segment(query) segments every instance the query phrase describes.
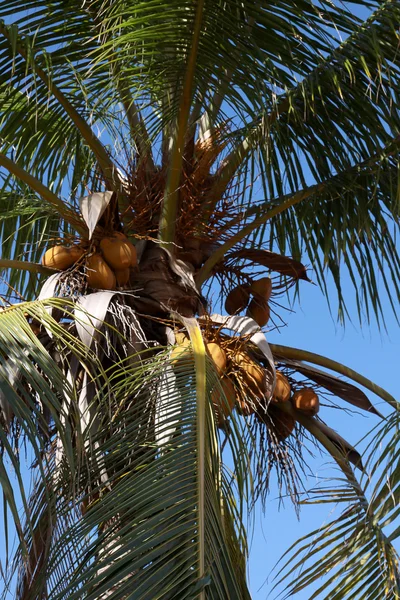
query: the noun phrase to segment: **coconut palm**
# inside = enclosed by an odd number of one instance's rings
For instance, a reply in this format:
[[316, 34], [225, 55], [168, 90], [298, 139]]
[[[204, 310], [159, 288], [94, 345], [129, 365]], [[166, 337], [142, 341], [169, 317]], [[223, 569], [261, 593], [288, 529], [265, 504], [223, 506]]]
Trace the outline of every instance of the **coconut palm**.
[[[346, 502], [342, 516], [299, 544], [309, 550], [310, 564], [302, 557], [303, 574], [289, 585], [291, 595], [328, 573], [328, 588], [321, 586], [318, 597], [378, 599], [399, 597], [398, 559], [393, 544], [400, 531], [386, 532], [398, 514], [397, 402], [382, 388], [340, 363], [297, 348], [273, 345], [273, 329], [280, 326], [285, 303], [313, 279], [326, 297], [329, 277], [336, 283], [339, 319], [348, 315], [342, 288], [343, 276], [352, 281], [360, 320], [375, 318], [383, 325], [382, 292], [397, 310], [400, 262], [395, 246], [398, 218], [399, 79], [398, 32], [399, 2], [354, 2], [356, 13], [369, 15], [365, 22], [340, 3], [192, 0], [86, 0], [17, 2], [2, 0], [0, 10], [1, 267], [4, 275], [0, 329], [1, 482], [5, 504], [6, 549], [9, 559], [4, 596], [15, 582], [17, 599], [106, 598], [250, 598], [246, 582], [246, 520], [257, 502], [266, 503], [271, 472], [276, 472], [281, 490], [299, 504], [306, 447], [323, 447], [342, 470], [337, 482], [314, 492], [318, 499]], [[387, 402], [389, 417], [374, 434], [366, 460], [318, 415], [320, 395], [368, 412], [374, 427], [380, 415], [357, 383]], [[20, 455], [27, 448], [35, 476], [27, 491]], [[15, 552], [9, 547], [7, 515], [12, 515], [18, 541]], [[297, 546], [282, 567], [283, 578], [297, 563]], [[377, 460], [374, 451], [385, 441], [387, 448]]]

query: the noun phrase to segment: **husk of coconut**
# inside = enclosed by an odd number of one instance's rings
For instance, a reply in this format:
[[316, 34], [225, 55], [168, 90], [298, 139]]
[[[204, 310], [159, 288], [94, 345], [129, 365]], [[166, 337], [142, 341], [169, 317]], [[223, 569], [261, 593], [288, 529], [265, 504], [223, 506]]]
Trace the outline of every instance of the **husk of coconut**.
[[127, 268], [125, 269], [117, 270], [116, 268], [115, 272], [116, 280], [119, 287], [123, 287], [124, 286], [129, 282], [130, 276], [130, 270], [131, 269]]
[[271, 434], [274, 434], [279, 443], [280, 442], [283, 441], [289, 437], [293, 431], [295, 427], [296, 422], [293, 416], [285, 412], [279, 410], [275, 410], [271, 406], [269, 411], [270, 419], [269, 427]]
[[234, 384], [227, 376], [220, 378], [220, 385], [216, 385], [212, 392], [211, 396], [217, 419], [217, 423], [219, 427], [223, 427], [226, 419], [231, 413], [236, 404], [236, 393]]
[[266, 301], [268, 301], [271, 295], [272, 291], [272, 282], [269, 277], [265, 277], [258, 280], [252, 281], [250, 288], [250, 293], [258, 295]]
[[171, 352], [170, 356], [170, 360], [173, 365], [177, 365], [179, 362], [187, 359], [191, 350], [191, 346], [190, 339], [185, 337], [182, 337], [180, 342], [178, 342], [179, 345], [174, 347]]
[[269, 306], [267, 302], [263, 300], [253, 298], [249, 305], [248, 309], [246, 314], [250, 317], [261, 327], [265, 326], [268, 322], [270, 317], [270, 310]]
[[177, 344], [186, 344], [187, 346], [188, 340], [189, 342], [187, 335], [186, 337], [185, 333], [178, 331], [176, 331], [175, 334], [175, 339]]
[[84, 252], [83, 248], [76, 246], [67, 247], [60, 245], [49, 248], [42, 257], [42, 264], [47, 267], [60, 270], [64, 270], [70, 267], [78, 261], [83, 256]]
[[131, 251], [131, 261], [130, 265], [132, 268], [136, 268], [138, 263], [137, 262], [137, 252], [135, 247], [130, 241], [124, 233], [120, 232], [114, 232], [113, 237], [115, 237], [124, 241], [129, 247]]
[[248, 289], [246, 287], [239, 285], [230, 291], [226, 299], [225, 304], [225, 309], [228, 314], [232, 315], [242, 311], [246, 308], [249, 302], [250, 296]]
[[131, 266], [132, 256], [131, 248], [126, 240], [113, 236], [115, 237], [106, 237], [101, 240], [100, 246], [104, 259], [110, 267], [116, 270], [120, 270], [128, 268]]
[[319, 411], [319, 400], [318, 396], [312, 388], [303, 388], [294, 393], [292, 398], [292, 402], [295, 408], [300, 411], [310, 416], [315, 416]]
[[263, 412], [261, 411], [256, 413], [257, 418], [267, 426], [271, 436], [279, 442], [284, 441], [294, 430], [296, 421], [293, 416], [269, 404], [267, 412]]
[[282, 372], [276, 370], [276, 384], [273, 393], [272, 399], [276, 402], [286, 402], [290, 399], [291, 393], [291, 388], [288, 380]]
[[113, 290], [116, 286], [116, 279], [114, 273], [103, 259], [101, 255], [96, 253], [89, 257], [86, 264], [87, 266], [87, 282], [90, 287], [96, 289]]
[[206, 348], [214, 363], [219, 374], [222, 375], [226, 371], [227, 363], [227, 359], [226, 354], [219, 344], [212, 342], [206, 344]]
[[257, 363], [244, 351], [240, 351], [232, 354], [231, 357], [232, 362], [238, 369], [236, 376], [240, 378], [245, 388], [249, 389], [256, 397], [262, 397], [266, 392], [267, 387], [264, 369]]
[[250, 416], [250, 415], [255, 413], [256, 411], [256, 407], [255, 409], [254, 403], [250, 398], [246, 397], [239, 396], [237, 399], [237, 409], [239, 413], [243, 416]]

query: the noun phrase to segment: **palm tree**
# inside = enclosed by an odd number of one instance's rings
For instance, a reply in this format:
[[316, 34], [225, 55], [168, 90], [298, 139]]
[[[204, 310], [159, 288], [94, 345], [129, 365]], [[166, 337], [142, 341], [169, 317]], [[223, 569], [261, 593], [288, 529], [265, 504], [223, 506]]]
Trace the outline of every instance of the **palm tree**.
[[[327, 296], [327, 278], [335, 280], [340, 320], [348, 315], [341, 284], [345, 273], [353, 283], [360, 321], [375, 317], [383, 326], [382, 287], [397, 311], [400, 263], [395, 244], [398, 220], [399, 69], [398, 48], [399, 2], [357, 2], [354, 11], [371, 13], [364, 22], [341, 3], [234, 0], [84, 0], [19, 2], [3, 0], [0, 6], [1, 267], [4, 273], [0, 327], [1, 482], [6, 509], [5, 535], [8, 564], [4, 597], [15, 580], [18, 599], [189, 598], [250, 598], [246, 583], [246, 518], [257, 502], [266, 503], [271, 472], [277, 473], [281, 491], [299, 503], [306, 448], [321, 446], [334, 458], [342, 473], [337, 482], [314, 492], [325, 501], [346, 502], [342, 516], [299, 544], [310, 551], [301, 576], [288, 585], [292, 594], [328, 573], [329, 596], [321, 585], [319, 597], [376, 599], [400, 597], [398, 559], [393, 544], [400, 532], [386, 530], [397, 519], [399, 486], [397, 437], [398, 403], [387, 392], [350, 368], [314, 353], [267, 343], [283, 316], [283, 303], [313, 278]], [[388, 419], [373, 433], [367, 460], [318, 416], [319, 396], [327, 394], [381, 417], [357, 383], [380, 396], [388, 405]], [[20, 456], [28, 447], [36, 477], [27, 493]], [[19, 542], [14, 555], [9, 547], [7, 514], [12, 516]], [[296, 563], [297, 545], [283, 568], [283, 578]], [[377, 459], [374, 452], [384, 442], [387, 448]]]

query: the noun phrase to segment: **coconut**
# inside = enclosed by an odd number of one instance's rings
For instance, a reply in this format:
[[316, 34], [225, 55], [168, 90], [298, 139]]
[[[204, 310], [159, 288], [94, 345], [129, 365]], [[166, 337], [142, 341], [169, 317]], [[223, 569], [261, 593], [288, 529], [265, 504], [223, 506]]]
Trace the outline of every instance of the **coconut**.
[[276, 371], [276, 384], [273, 393], [273, 401], [278, 402], [287, 402], [290, 398], [291, 392], [291, 388], [288, 379], [280, 371]]
[[271, 433], [274, 434], [278, 441], [284, 441], [293, 431], [295, 427], [296, 422], [293, 416], [287, 413], [280, 410], [273, 409], [271, 406], [269, 410], [269, 415], [270, 419], [266, 418], [265, 422], [269, 421], [267, 425]]
[[171, 352], [170, 356], [170, 360], [173, 365], [175, 365], [182, 360], [186, 360], [189, 354], [188, 354], [191, 348], [191, 344], [189, 338], [183, 338], [179, 345], [174, 347]]
[[118, 286], [120, 287], [124, 286], [128, 283], [130, 276], [130, 270], [128, 267], [127, 269], [115, 270], [115, 274]]
[[240, 369], [240, 374], [246, 386], [257, 396], [262, 396], [265, 394], [267, 386], [264, 371], [264, 369], [257, 363], [245, 352], [238, 352], [231, 357], [233, 361]]
[[59, 270], [64, 270], [70, 267], [82, 257], [84, 253], [84, 250], [78, 246], [67, 247], [59, 245], [48, 249], [45, 253], [42, 259], [42, 265]]
[[29, 325], [31, 329], [35, 336], [38, 336], [41, 332], [41, 323], [36, 320], [33, 320]]
[[236, 396], [235, 387], [231, 380], [227, 377], [222, 377], [220, 380], [220, 385], [217, 385], [212, 392], [211, 397], [217, 417], [217, 423], [219, 427], [223, 426], [226, 418], [231, 414], [236, 402]]
[[252, 402], [251, 402], [246, 398], [238, 398], [237, 401], [237, 406], [239, 414], [243, 416], [249, 416], [255, 412], [255, 409]]
[[116, 237], [106, 237], [101, 240], [100, 245], [105, 261], [107, 262], [109, 266], [116, 270], [120, 270], [128, 268], [131, 266], [132, 258], [132, 252], [127, 240]]
[[256, 294], [262, 297], [266, 302], [270, 298], [272, 291], [272, 282], [269, 277], [265, 277], [258, 280], [253, 281], [250, 287], [250, 291], [252, 294]]
[[225, 309], [228, 314], [232, 315], [243, 310], [248, 305], [249, 299], [249, 293], [248, 289], [243, 286], [239, 285], [230, 291], [226, 299], [225, 304]]
[[212, 359], [215, 364], [218, 373], [222, 375], [226, 371], [227, 361], [226, 354], [222, 348], [216, 343], [211, 342], [206, 345], [208, 353], [209, 353]]
[[129, 240], [124, 233], [117, 231], [113, 233], [113, 237], [115, 237], [124, 241], [129, 247], [131, 251], [132, 256], [131, 258], [131, 262], [130, 266], [134, 268], [138, 267], [137, 266], [137, 252], [135, 247]]
[[90, 256], [87, 261], [87, 280], [88, 284], [91, 288], [109, 290], [115, 289], [116, 285], [116, 279], [114, 273], [103, 259], [101, 255], [96, 253]]
[[267, 302], [259, 300], [253, 299], [250, 303], [247, 311], [247, 315], [249, 316], [261, 327], [265, 326], [269, 320], [270, 316], [270, 310]]
[[319, 411], [319, 399], [317, 395], [312, 388], [302, 388], [295, 393], [292, 398], [292, 402], [296, 409], [310, 416], [316, 415]]
[[187, 346], [189, 339], [188, 341], [188, 337], [183, 332], [177, 331], [175, 334], [176, 343], [179, 344], [186, 344]]

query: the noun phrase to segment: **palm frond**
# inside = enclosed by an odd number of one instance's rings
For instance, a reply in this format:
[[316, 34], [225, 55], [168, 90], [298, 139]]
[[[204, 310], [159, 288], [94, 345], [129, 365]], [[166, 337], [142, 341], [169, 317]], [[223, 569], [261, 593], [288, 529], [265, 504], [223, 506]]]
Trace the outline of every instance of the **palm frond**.
[[[398, 528], [390, 532], [399, 513], [397, 500], [398, 492], [398, 470], [396, 466], [398, 451], [398, 436], [393, 434], [398, 429], [398, 415], [396, 411], [370, 440], [370, 450], [367, 464], [370, 469], [363, 485], [349, 479], [345, 484], [339, 479], [322, 483], [310, 492], [310, 497], [304, 504], [325, 503], [347, 505], [338, 517], [296, 542], [280, 560], [285, 560], [276, 577], [280, 579], [276, 585], [280, 585], [290, 571], [299, 572], [296, 581], [291, 582], [282, 593], [282, 597], [290, 597], [320, 579], [324, 582], [309, 598], [337, 599], [341, 598], [375, 600], [386, 598], [400, 598], [399, 557], [393, 543], [398, 536]], [[378, 450], [384, 440], [385, 447], [382, 453]]]
[[[97, 326], [97, 317], [86, 313], [82, 302], [78, 311], [65, 299], [49, 301], [25, 303], [0, 312], [1, 368], [3, 372], [1, 389], [14, 417], [9, 425], [16, 441], [25, 436], [34, 447], [39, 473], [29, 501], [25, 499], [25, 512], [29, 517], [23, 530], [17, 512], [13, 512], [21, 536], [14, 567], [19, 569], [18, 598], [39, 597], [42, 593], [61, 598], [100, 598], [109, 596], [123, 599], [132, 587], [148, 597], [168, 592], [190, 598], [197, 594], [212, 598], [248, 598], [243, 570], [237, 573], [233, 558], [243, 555], [241, 513], [232, 509], [236, 503], [231, 480], [222, 468], [210, 400], [211, 383], [216, 380], [214, 368], [209, 365], [207, 377], [194, 369], [197, 345], [169, 381], [163, 378], [170, 354], [160, 347], [156, 354], [141, 336], [135, 314], [118, 301], [107, 309], [109, 326]], [[163, 391], [168, 383], [168, 409], [155, 427], [162, 381]], [[204, 412], [203, 427], [199, 429], [196, 393], [196, 380], [203, 389]], [[137, 354], [125, 336], [133, 325], [145, 347]], [[19, 379], [12, 392], [8, 383], [9, 375], [5, 368], [9, 361], [19, 365]], [[19, 460], [2, 432], [3, 447], [20, 474]], [[46, 327], [46, 332], [35, 336], [26, 315]], [[126, 333], [118, 333], [114, 322], [124, 314]], [[237, 439], [229, 444], [235, 454], [240, 451], [243, 460], [243, 444]], [[199, 434], [207, 460], [199, 462]], [[203, 538], [200, 533], [201, 491], [203, 499]], [[47, 310], [58, 311], [60, 323]], [[21, 495], [27, 496], [21, 480]], [[13, 496], [7, 496], [12, 509]], [[8, 345], [7, 358], [2, 355]], [[239, 484], [241, 496], [245, 489]]]

